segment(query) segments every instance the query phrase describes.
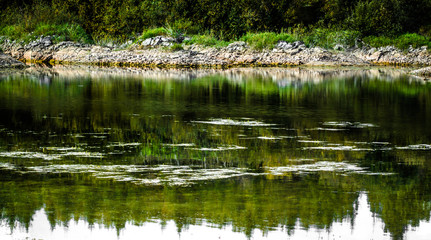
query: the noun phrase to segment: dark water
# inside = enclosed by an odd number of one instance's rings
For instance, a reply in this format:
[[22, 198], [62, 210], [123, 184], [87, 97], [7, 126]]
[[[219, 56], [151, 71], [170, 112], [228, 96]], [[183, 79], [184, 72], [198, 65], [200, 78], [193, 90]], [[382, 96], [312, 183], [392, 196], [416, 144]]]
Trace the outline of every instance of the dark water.
[[56, 67], [49, 68], [33, 68], [17, 73], [0, 73], [0, 239], [147, 239], [262, 239], [429, 239], [431, 224], [431, 84], [408, 76], [400, 69], [345, 69], [336, 71], [328, 69], [235, 69], [222, 71], [214, 70], [160, 70], [75, 68]]

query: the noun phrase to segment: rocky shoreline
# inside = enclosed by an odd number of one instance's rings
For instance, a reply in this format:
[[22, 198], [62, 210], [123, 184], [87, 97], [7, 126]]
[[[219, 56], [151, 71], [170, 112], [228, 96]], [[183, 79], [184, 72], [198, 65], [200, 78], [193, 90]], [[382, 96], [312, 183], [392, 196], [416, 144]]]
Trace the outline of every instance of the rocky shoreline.
[[53, 43], [51, 37], [42, 37], [28, 44], [24, 44], [8, 40], [4, 40], [0, 47], [7, 54], [24, 62], [41, 62], [77, 64], [85, 64], [107, 66], [163, 67], [220, 67], [245, 66], [357, 66], [386, 65], [427, 66], [431, 65], [431, 54], [425, 47], [403, 51], [390, 46], [379, 48], [360, 47], [348, 48], [340, 46], [334, 50], [330, 50], [317, 47], [307, 47], [301, 42], [288, 43], [280, 41], [273, 49], [259, 51], [251, 49], [245, 42], [235, 42], [224, 48], [203, 47], [196, 45], [182, 45], [181, 50], [174, 51], [169, 48], [172, 44], [170, 39], [158, 37], [147, 40], [140, 44], [129, 45], [126, 49], [122, 48], [106, 47], [69, 42]]
[[8, 55], [5, 54], [0, 51], [0, 69], [5, 68], [21, 68], [25, 67], [25, 64]]

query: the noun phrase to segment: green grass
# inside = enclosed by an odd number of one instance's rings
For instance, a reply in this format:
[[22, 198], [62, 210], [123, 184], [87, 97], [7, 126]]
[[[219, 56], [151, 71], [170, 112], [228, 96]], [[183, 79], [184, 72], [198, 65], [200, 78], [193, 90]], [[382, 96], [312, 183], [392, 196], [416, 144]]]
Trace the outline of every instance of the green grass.
[[143, 40], [154, 37], [159, 36], [164, 36], [168, 35], [168, 31], [163, 27], [159, 27], [161, 28], [157, 28], [145, 30], [139, 38]]
[[174, 44], [170, 47], [171, 52], [172, 51], [180, 51], [184, 49], [182, 45], [183, 44], [176, 43]]
[[272, 49], [278, 42], [282, 40], [283, 41], [292, 42], [296, 40], [292, 34], [285, 33], [264, 32], [260, 33], [248, 33], [239, 39], [242, 41], [246, 42], [251, 48], [259, 50], [266, 49]]
[[351, 46], [355, 46], [355, 40], [360, 37], [360, 33], [356, 31], [340, 30], [335, 30], [327, 29], [317, 28], [307, 32], [303, 33], [297, 37], [304, 42], [307, 46], [312, 47], [316, 47], [316, 46], [328, 49], [333, 49], [336, 45]]
[[418, 48], [423, 46], [427, 46], [430, 50], [431, 48], [431, 39], [430, 37], [426, 37], [415, 33], [412, 34], [408, 33], [409, 34], [404, 34], [398, 37], [394, 38], [387, 37], [383, 36], [371, 36], [364, 38], [364, 42], [369, 45], [373, 47], [395, 46], [396, 47], [403, 50], [407, 50], [411, 45], [414, 48]]
[[[361, 38], [360, 32], [347, 30], [338, 30], [323, 28], [314, 28], [310, 29], [300, 28], [291, 28], [284, 32], [283, 29], [280, 33], [270, 32], [249, 32], [237, 39], [226, 40], [221, 40], [213, 32], [207, 32], [203, 34], [195, 34], [199, 31], [193, 27], [192, 23], [188, 22], [176, 22], [172, 25], [168, 24], [164, 27], [146, 29], [142, 33], [134, 42], [139, 44], [146, 39], [158, 36], [170, 36], [176, 38], [189, 32], [194, 34], [187, 40], [183, 43], [187, 45], [195, 44], [205, 47], [213, 47], [220, 48], [225, 47], [234, 40], [239, 40], [244, 41], [253, 49], [259, 50], [266, 49], [271, 49], [280, 41], [294, 42], [292, 41], [303, 41], [308, 47], [314, 47], [318, 46], [328, 49], [333, 49], [335, 45], [339, 44], [345, 46], [355, 46], [356, 41]], [[29, 27], [21, 24], [13, 25], [0, 26], [0, 35], [12, 40], [22, 41], [27, 43], [37, 38], [42, 35], [47, 36], [53, 36], [53, 42], [70, 41], [85, 43], [95, 43], [99, 45], [106, 45], [112, 43], [125, 43], [130, 37], [125, 36], [120, 40], [107, 35], [90, 37], [80, 25], [74, 24], [55, 24], [39, 23]], [[377, 36], [370, 36], [363, 38], [364, 43], [373, 47], [394, 46], [399, 49], [406, 50], [411, 46], [415, 49], [426, 45], [431, 51], [431, 37], [414, 33], [408, 33], [397, 37]], [[170, 49], [174, 51], [180, 50], [184, 46], [179, 45], [175, 45]], [[5, 39], [6, 38], [0, 38], [0, 43]]]
[[0, 35], [8, 38], [12, 40], [16, 40], [20, 41], [29, 42], [37, 38], [42, 35], [47, 36], [53, 36], [53, 42], [67, 41], [71, 41], [83, 43], [93, 43], [92, 38], [86, 34], [85, 30], [80, 26], [75, 24], [63, 24], [59, 25], [53, 24], [38, 23], [33, 29], [27, 30], [23, 26], [19, 25], [11, 25], [0, 27]]

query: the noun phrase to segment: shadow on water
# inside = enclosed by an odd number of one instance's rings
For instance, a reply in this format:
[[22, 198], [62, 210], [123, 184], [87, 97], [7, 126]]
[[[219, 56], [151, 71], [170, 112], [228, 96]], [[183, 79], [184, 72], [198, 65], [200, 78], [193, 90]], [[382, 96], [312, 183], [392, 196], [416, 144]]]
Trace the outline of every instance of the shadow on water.
[[87, 228], [98, 225], [116, 229], [117, 234], [130, 229], [129, 224], [141, 226], [156, 222], [162, 226], [175, 223], [176, 232], [186, 234], [187, 230], [198, 225], [221, 229], [225, 232], [240, 232], [253, 239], [257, 230], [269, 238], [273, 232], [283, 232], [293, 237], [321, 230], [335, 236], [352, 237], [355, 229], [361, 229], [362, 219], [358, 209], [364, 208], [370, 219], [380, 219], [383, 230], [369, 237], [401, 239], [430, 220], [430, 172], [431, 140], [429, 135], [431, 112], [431, 84], [406, 76], [404, 69], [313, 69], [291, 68], [264, 69], [188, 70], [126, 69], [54, 66], [50, 68], [33, 67], [23, 71], [0, 75], [0, 206], [2, 226], [7, 225], [14, 236], [25, 230], [39, 236], [32, 227], [42, 209], [53, 233], [58, 226], [68, 226], [83, 220], [88, 224]]

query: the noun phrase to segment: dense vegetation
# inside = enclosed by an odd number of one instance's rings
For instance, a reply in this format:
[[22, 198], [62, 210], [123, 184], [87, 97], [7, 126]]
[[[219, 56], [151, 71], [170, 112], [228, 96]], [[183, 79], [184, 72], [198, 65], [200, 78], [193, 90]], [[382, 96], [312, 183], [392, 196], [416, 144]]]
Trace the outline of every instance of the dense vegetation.
[[[322, 36], [316, 30], [337, 32], [332, 37], [339, 38], [363, 38], [369, 36], [384, 36], [392, 38], [408, 33], [415, 33], [408, 45], [419, 42], [423, 45], [428, 45], [431, 34], [431, 0], [258, 0], [151, 0], [127, 0], [123, 1], [109, 0], [23, 0], [11, 1], [0, 0], [0, 34], [17, 39], [27, 39], [36, 34], [48, 34], [57, 33], [59, 40], [67, 39], [84, 42], [112, 40], [122, 41], [136, 37], [144, 31], [157, 27], [164, 27], [171, 30], [171, 34], [185, 33], [207, 35], [219, 40], [236, 40], [248, 33], [265, 32], [287, 33], [301, 36], [314, 31], [311, 37], [321, 45]], [[332, 40], [329, 36], [323, 36], [323, 41]]]

